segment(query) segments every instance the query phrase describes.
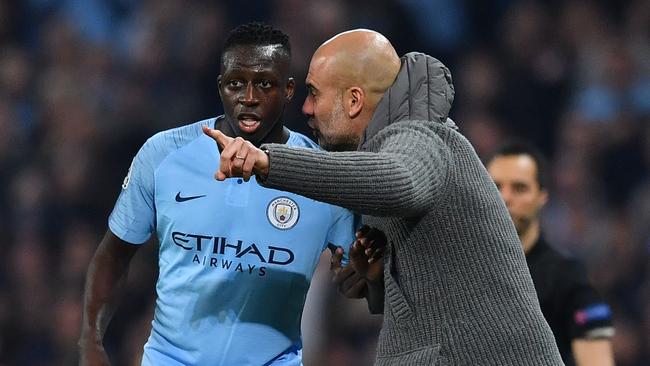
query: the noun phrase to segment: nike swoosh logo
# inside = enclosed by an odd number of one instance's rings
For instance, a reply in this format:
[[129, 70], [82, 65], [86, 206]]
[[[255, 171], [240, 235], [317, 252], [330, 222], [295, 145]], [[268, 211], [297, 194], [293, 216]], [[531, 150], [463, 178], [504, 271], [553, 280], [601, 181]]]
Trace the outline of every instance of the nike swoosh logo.
[[193, 196], [183, 197], [179, 194], [181, 193], [179, 191], [175, 197], [175, 201], [178, 202], [183, 202], [195, 199], [201, 198], [207, 196], [205, 195]]

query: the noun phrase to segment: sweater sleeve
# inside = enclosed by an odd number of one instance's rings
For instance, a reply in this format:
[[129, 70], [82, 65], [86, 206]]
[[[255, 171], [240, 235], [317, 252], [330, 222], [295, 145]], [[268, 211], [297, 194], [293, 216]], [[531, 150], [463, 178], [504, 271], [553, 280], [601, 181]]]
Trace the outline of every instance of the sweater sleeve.
[[258, 179], [261, 184], [268, 187], [293, 192], [317, 200], [348, 208], [359, 213], [376, 216], [392, 216], [407, 217], [418, 216], [435, 205], [437, 198], [444, 194], [444, 188], [449, 162], [448, 148], [430, 126], [422, 122], [401, 122], [384, 129], [371, 140], [368, 148], [374, 152], [357, 151], [351, 152], [327, 152], [288, 147], [284, 145], [273, 144], [265, 145], [268, 150], [270, 162], [269, 174], [265, 180]]

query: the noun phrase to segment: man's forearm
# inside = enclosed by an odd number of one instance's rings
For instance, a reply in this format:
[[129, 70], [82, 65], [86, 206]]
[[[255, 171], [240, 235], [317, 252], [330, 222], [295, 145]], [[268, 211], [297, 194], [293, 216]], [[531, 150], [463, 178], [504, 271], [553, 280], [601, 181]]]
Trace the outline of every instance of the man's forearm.
[[396, 216], [405, 217], [416, 216], [430, 209], [443, 194], [448, 164], [448, 160], [444, 144], [430, 130], [428, 135], [421, 131], [407, 131], [384, 141], [385, 148], [377, 152], [336, 152], [332, 153], [288, 147], [283, 145], [272, 144], [262, 146], [268, 150], [269, 168], [267, 177], [258, 176], [258, 180], [263, 186], [292, 192], [317, 200], [348, 208], [359, 213], [376, 216]]

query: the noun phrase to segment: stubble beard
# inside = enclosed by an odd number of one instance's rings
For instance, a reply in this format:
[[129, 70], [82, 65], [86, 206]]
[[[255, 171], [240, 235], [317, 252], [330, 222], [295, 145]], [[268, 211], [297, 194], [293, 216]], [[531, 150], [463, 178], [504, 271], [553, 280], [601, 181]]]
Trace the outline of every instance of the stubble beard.
[[[318, 130], [314, 130], [320, 146], [327, 151], [334, 152], [357, 151], [360, 139], [359, 136], [351, 134], [345, 134], [329, 136], [325, 136]], [[333, 110], [327, 123], [328, 126], [334, 126], [341, 123], [345, 118], [342, 102], [338, 101], [334, 106]]]

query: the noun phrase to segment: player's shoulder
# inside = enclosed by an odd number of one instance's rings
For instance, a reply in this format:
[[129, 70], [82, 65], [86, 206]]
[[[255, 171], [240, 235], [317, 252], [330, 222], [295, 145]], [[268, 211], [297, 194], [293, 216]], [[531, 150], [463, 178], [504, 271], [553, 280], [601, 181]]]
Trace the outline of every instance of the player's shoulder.
[[558, 248], [551, 246], [547, 244], [545, 247], [546, 248], [545, 255], [548, 261], [555, 263], [560, 267], [567, 270], [574, 269], [582, 269], [582, 264], [580, 260], [572, 254]]
[[583, 284], [588, 282], [587, 277], [587, 269], [581, 260], [574, 255], [562, 250], [547, 244], [545, 249], [545, 260], [543, 264], [546, 269], [553, 272], [560, 282], [564, 284], [564, 287], [569, 288], [578, 284]]
[[203, 137], [202, 126], [213, 124], [216, 118], [210, 118], [182, 126], [161, 131], [150, 137], [143, 145], [138, 154], [145, 158], [156, 160], [160, 160], [175, 151], [185, 146], [198, 138]]
[[569, 265], [567, 267], [566, 256], [546, 242], [544, 238], [540, 238], [533, 248], [529, 255], [527, 253], [527, 262], [532, 272], [543, 273], [543, 278], [549, 279], [552, 278], [556, 280], [565, 276], [567, 269], [571, 269]]
[[155, 145], [169, 147], [177, 149], [203, 135], [202, 130], [202, 126], [207, 125], [214, 125], [216, 117], [212, 118], [206, 119], [192, 123], [158, 132], [148, 139], [145, 145]]
[[535, 255], [545, 262], [562, 263], [568, 258], [570, 258], [569, 254], [565, 252], [560, 250], [546, 241], [545, 237], [541, 236], [538, 240], [534, 247], [534, 251]]
[[321, 150], [321, 147], [312, 140], [306, 136], [298, 132], [291, 130], [289, 130], [290, 133], [289, 138], [286, 144], [289, 146], [307, 148]]
[[202, 130], [202, 126], [207, 124], [214, 123], [215, 118], [211, 118], [178, 127], [158, 132], [145, 141], [133, 160], [132, 167], [135, 166], [139, 170], [156, 170], [164, 160], [175, 152], [197, 139], [203, 136]]

